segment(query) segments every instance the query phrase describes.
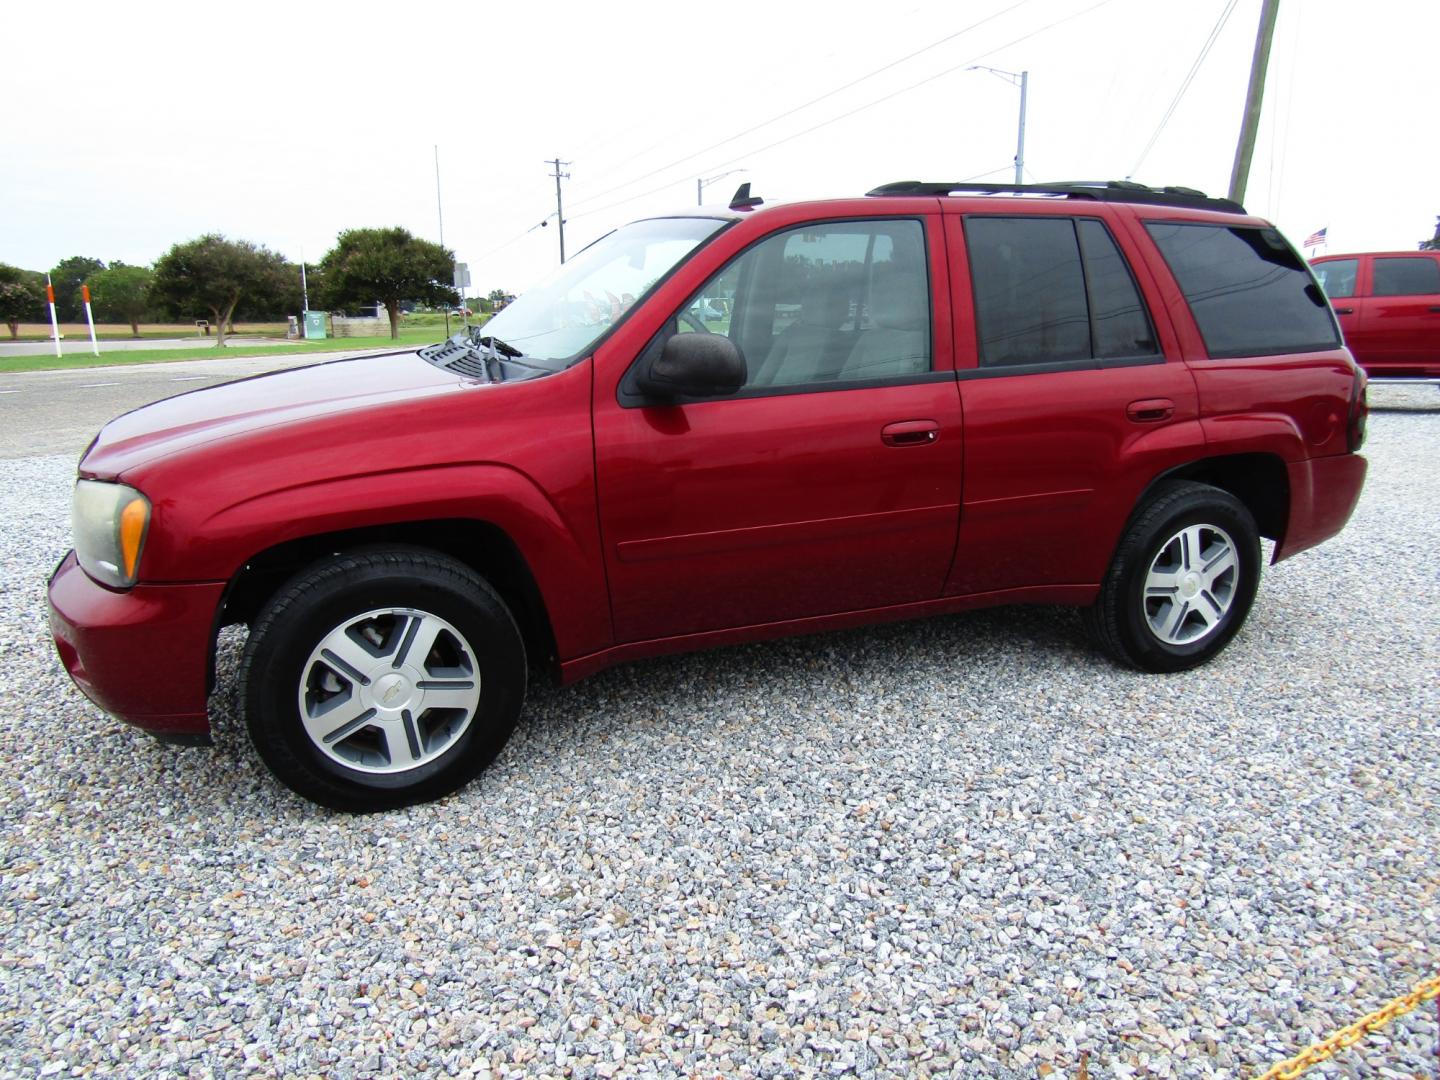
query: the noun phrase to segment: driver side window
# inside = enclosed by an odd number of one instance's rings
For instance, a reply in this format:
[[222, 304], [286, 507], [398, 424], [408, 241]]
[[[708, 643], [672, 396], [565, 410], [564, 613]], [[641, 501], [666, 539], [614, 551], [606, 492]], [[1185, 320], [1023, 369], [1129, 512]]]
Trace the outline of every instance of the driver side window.
[[677, 317], [677, 333], [704, 332], [729, 335], [740, 264], [737, 260], [709, 282], [705, 287]]
[[675, 317], [675, 333], [719, 333], [732, 338], [746, 360], [748, 390], [878, 381], [928, 372], [931, 367], [930, 294], [922, 223], [911, 218], [827, 223], [796, 228], [771, 236], [740, 255], [701, 288]]

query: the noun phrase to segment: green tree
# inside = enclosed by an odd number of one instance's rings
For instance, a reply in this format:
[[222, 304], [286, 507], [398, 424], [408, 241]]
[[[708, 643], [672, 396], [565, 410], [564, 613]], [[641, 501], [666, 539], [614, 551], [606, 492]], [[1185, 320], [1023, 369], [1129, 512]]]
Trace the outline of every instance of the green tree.
[[238, 306], [244, 298], [270, 295], [283, 288], [287, 264], [283, 257], [251, 242], [227, 239], [220, 234], [210, 234], [172, 247], [155, 265], [151, 295], [156, 304], [165, 308], [173, 315], [193, 318], [196, 314], [208, 313], [217, 333], [216, 347], [224, 347], [226, 330]]
[[150, 290], [154, 274], [147, 268], [129, 266], [116, 262], [109, 268], [93, 275], [87, 283], [91, 291], [92, 303], [96, 315], [100, 320], [125, 322], [131, 326], [133, 336], [140, 337], [139, 322], [151, 308]]
[[6, 323], [12, 339], [18, 338], [19, 322], [37, 319], [39, 311], [45, 303], [44, 294], [32, 283], [17, 280], [15, 281], [0, 281], [0, 318]]
[[1440, 216], [1437, 216], [1437, 222], [1434, 238], [1419, 243], [1419, 250], [1440, 251]]
[[46, 304], [44, 289], [44, 275], [0, 263], [0, 318], [6, 323], [12, 338], [18, 338], [19, 323], [23, 321], [43, 321], [47, 319]]
[[275, 273], [261, 287], [245, 296], [236, 309], [235, 317], [245, 320], [255, 320], [266, 321], [282, 319], [286, 316], [299, 313], [303, 308], [300, 270], [299, 265], [282, 259]]
[[398, 337], [399, 307], [403, 299], [431, 304], [458, 302], [459, 295], [447, 282], [453, 276], [454, 253], [437, 244], [414, 237], [404, 227], [349, 229], [340, 234], [335, 245], [321, 261], [328, 303], [333, 306], [383, 302], [389, 315], [392, 339]]
[[59, 262], [50, 272], [51, 280], [54, 289], [57, 317], [60, 322], [77, 322], [83, 319], [84, 313], [81, 287], [90, 277], [106, 268], [106, 264], [100, 260], [81, 256], [73, 256]]

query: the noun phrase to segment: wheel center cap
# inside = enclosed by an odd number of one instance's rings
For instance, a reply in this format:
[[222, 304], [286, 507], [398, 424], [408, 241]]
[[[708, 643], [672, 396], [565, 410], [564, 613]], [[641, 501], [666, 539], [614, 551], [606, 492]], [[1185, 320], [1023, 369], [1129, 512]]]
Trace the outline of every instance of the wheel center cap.
[[1191, 599], [1198, 595], [1200, 591], [1200, 580], [1197, 574], [1191, 573], [1186, 575], [1181, 584], [1180, 592], [1182, 596], [1187, 599]]
[[391, 710], [398, 709], [408, 703], [413, 691], [413, 687], [409, 679], [403, 674], [393, 672], [380, 677], [374, 684], [374, 698], [378, 707]]

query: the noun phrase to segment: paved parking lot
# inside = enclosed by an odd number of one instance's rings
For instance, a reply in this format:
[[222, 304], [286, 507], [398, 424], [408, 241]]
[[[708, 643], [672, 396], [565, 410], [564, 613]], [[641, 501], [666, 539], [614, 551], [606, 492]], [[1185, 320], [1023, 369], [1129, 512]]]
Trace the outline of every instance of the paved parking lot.
[[[169, 750], [97, 713], [61, 674], [44, 631], [44, 578], [66, 547], [73, 451], [0, 462], [0, 492], [13, 512], [0, 543], [0, 973], [0, 1074], [432, 1076], [915, 1075], [1075, 1076], [1084, 1053], [1091, 1077], [1248, 1075], [1381, 1004], [1440, 966], [1440, 393], [1418, 388], [1374, 392], [1368, 487], [1355, 519], [1340, 539], [1268, 570], [1249, 626], [1208, 668], [1165, 678], [1118, 670], [1089, 650], [1074, 612], [1050, 608], [1009, 609], [628, 665], [566, 690], [536, 688], [516, 737], [482, 781], [441, 803], [368, 818], [341, 817], [301, 802], [271, 780], [245, 742], [222, 684], [214, 750]], [[1344, 1054], [1327, 1075], [1432, 1076], [1437, 1029], [1432, 1005]], [[222, 681], [234, 671], [236, 636], [222, 653]]]
[[77, 459], [99, 427], [110, 418], [149, 402], [204, 387], [266, 372], [390, 350], [388, 341], [379, 346], [333, 353], [213, 359], [0, 374], [0, 460], [39, 455], [68, 453]]

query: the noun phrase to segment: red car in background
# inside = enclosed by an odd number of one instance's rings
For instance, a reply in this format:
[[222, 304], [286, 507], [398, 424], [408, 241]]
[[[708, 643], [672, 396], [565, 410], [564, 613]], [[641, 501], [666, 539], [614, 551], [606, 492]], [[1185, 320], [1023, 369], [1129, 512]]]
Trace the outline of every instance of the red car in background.
[[1335, 308], [1346, 343], [1357, 361], [1372, 378], [1440, 381], [1440, 251], [1409, 251], [1327, 255], [1311, 261], [1314, 272]]

